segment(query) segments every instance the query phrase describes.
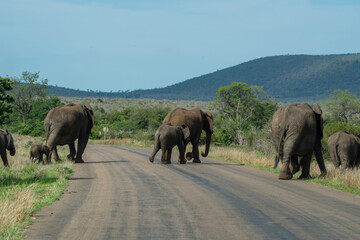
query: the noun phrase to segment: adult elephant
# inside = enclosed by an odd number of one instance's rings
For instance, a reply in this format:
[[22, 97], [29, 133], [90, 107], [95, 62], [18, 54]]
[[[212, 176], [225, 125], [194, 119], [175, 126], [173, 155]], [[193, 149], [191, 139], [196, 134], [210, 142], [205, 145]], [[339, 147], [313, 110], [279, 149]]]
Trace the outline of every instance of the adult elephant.
[[[313, 152], [315, 154], [316, 160], [321, 171], [321, 176], [325, 176], [327, 173], [322, 154], [321, 140], [323, 136], [322, 109], [316, 104], [312, 106], [306, 103], [302, 104], [293, 104], [285, 106], [277, 110], [273, 115], [271, 127], [273, 143], [278, 154], [277, 159], [276, 157], [274, 168], [276, 168], [278, 162], [280, 159], [283, 163], [281, 171], [279, 175], [279, 179], [288, 180], [292, 178], [294, 174], [302, 168], [302, 173], [299, 178], [310, 178], [310, 166]], [[292, 173], [290, 170], [290, 162], [292, 166]]]
[[[193, 146], [192, 152], [188, 152], [186, 155], [186, 159], [189, 160], [194, 159], [193, 162], [196, 163], [201, 163], [199, 156], [199, 149], [198, 151], [199, 142], [202, 130], [206, 131], [206, 144], [205, 153], [202, 153], [202, 156], [205, 157], [207, 156], [210, 148], [210, 144], [213, 131], [213, 119], [212, 114], [208, 111], [204, 112], [198, 108], [196, 108], [189, 110], [182, 108], [176, 108], [169, 112], [163, 121], [163, 124], [166, 124], [176, 126], [181, 126], [185, 125], [189, 127], [190, 131], [190, 140]], [[186, 147], [189, 141], [185, 141], [184, 149], [186, 152]]]
[[[59, 106], [50, 110], [44, 121], [44, 127], [48, 145], [50, 149], [50, 154], [49, 161], [51, 161], [52, 152], [56, 161], [59, 161], [59, 158], [56, 146], [69, 144], [70, 154], [66, 157], [70, 160], [75, 160], [75, 163], [83, 163], [82, 155], [87, 144], [90, 133], [94, 123], [94, 114], [91, 107], [87, 102], [83, 105], [75, 104], [70, 104], [63, 106]], [[77, 138], [78, 140], [77, 152], [76, 152], [74, 143]]]
[[16, 152], [12, 135], [11, 134], [8, 130], [0, 130], [0, 154], [4, 164], [4, 166], [8, 167], [9, 166], [7, 158], [7, 154], [6, 150], [8, 150], [9, 151], [11, 156], [14, 156]]
[[356, 136], [357, 135], [350, 134], [344, 131], [340, 131], [331, 135], [328, 140], [328, 150], [330, 154], [333, 164], [337, 168], [341, 165], [342, 169], [358, 167], [360, 163], [360, 135]]

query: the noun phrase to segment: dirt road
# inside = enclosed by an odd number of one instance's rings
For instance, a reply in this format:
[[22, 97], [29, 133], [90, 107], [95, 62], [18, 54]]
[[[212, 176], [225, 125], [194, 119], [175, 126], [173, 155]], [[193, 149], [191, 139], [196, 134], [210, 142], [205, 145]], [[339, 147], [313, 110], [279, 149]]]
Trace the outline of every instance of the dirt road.
[[145, 149], [115, 146], [88, 145], [84, 157], [86, 163], [75, 165], [75, 174], [71, 177], [65, 194], [56, 202], [37, 213], [25, 239], [204, 239], [360, 239], [360, 198], [346, 193], [298, 180], [283, 181], [277, 180], [277, 175], [247, 167], [206, 158], [202, 159], [203, 163], [199, 164], [188, 163], [180, 166], [177, 161], [178, 152], [173, 152], [172, 165], [159, 164], [160, 151], [152, 165], [147, 159], [152, 149]]

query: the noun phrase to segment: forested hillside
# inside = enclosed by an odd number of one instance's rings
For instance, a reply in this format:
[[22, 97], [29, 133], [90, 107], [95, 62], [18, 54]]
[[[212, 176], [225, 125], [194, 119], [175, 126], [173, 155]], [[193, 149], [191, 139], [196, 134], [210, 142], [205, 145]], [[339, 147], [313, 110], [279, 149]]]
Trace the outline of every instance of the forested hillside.
[[214, 100], [217, 91], [219, 87], [229, 85], [233, 82], [244, 82], [251, 85], [263, 86], [265, 92], [279, 101], [288, 102], [299, 100], [313, 101], [326, 99], [330, 93], [337, 89], [347, 89], [353, 93], [360, 94], [360, 54], [344, 54], [340, 55], [323, 55], [319, 56], [309, 55], [290, 55], [266, 57], [257, 59], [198, 77], [197, 77], [169, 86], [163, 88], [122, 92], [121, 91], [108, 93], [91, 91], [78, 91], [70, 89], [53, 87], [49, 88], [49, 93], [59, 96], [98, 97], [144, 98], [183, 100], [195, 100], [210, 101]]

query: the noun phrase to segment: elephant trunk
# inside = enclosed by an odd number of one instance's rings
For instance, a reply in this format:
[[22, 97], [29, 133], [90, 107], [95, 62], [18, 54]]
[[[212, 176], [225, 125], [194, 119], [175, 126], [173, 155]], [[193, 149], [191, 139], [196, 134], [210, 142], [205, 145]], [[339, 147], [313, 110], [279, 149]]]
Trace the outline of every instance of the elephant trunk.
[[279, 156], [276, 156], [274, 162], [273, 170], [274, 169], [276, 169], [278, 165], [280, 158]]
[[207, 132], [206, 135], [206, 144], [205, 153], [202, 153], [202, 156], [205, 157], [208, 155], [209, 151], [210, 145], [212, 134], [211, 132]]

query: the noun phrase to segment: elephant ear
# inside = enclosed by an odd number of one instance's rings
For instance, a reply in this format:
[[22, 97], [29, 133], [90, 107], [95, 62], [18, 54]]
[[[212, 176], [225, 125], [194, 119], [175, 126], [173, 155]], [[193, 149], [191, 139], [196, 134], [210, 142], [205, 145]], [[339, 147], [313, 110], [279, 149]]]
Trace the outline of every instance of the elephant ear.
[[203, 114], [206, 116], [207, 124], [208, 124], [208, 128], [209, 132], [211, 132], [212, 134], [213, 130], [213, 119], [212, 115], [210, 111], [207, 111]]
[[94, 124], [94, 114], [92, 109], [89, 103], [85, 103], [84, 106], [84, 107], [86, 111], [89, 122], [88, 125], [88, 132], [90, 133], [92, 128]]
[[318, 104], [314, 104], [312, 107], [314, 113], [316, 118], [317, 124], [317, 131], [318, 135], [320, 138], [321, 140], [323, 137], [323, 122], [322, 118], [321, 114], [322, 116], [322, 111], [319, 105]]
[[185, 140], [189, 138], [190, 136], [190, 130], [188, 126], [184, 125], [183, 124], [181, 128], [183, 135], [183, 139]]

